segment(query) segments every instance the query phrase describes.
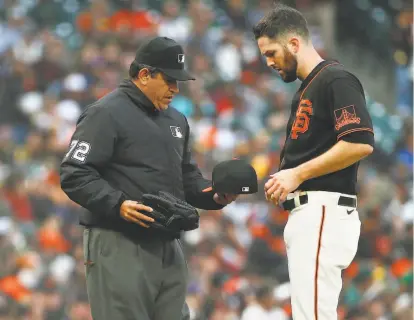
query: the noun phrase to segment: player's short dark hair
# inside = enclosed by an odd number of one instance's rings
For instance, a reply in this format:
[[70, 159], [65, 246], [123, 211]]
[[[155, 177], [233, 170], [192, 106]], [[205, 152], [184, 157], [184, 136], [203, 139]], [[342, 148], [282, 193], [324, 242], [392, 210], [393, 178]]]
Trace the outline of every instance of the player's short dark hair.
[[138, 77], [139, 71], [145, 68], [147, 68], [148, 69], [151, 76], [152, 77], [153, 77], [158, 73], [160, 72], [157, 68], [143, 64], [140, 64], [135, 61], [133, 61], [130, 66], [129, 71], [129, 75], [132, 79], [136, 79]]
[[261, 37], [265, 36], [271, 39], [275, 39], [290, 33], [294, 33], [302, 37], [307, 40], [309, 39], [309, 31], [306, 19], [305, 18], [302, 13], [295, 9], [284, 4], [277, 3], [271, 11], [264, 16], [253, 28], [253, 32], [256, 40]]

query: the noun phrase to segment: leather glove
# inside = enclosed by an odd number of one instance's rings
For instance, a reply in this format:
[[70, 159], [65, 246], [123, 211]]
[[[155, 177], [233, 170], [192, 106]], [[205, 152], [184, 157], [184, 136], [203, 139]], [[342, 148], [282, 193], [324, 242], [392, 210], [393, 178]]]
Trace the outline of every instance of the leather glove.
[[193, 230], [199, 227], [199, 215], [197, 209], [169, 193], [161, 190], [157, 195], [151, 194], [144, 194], [142, 200], [144, 205], [151, 207], [154, 210], [145, 214], [155, 219], [150, 225], [150, 227], [172, 233], [170, 232], [176, 233], [182, 231], [188, 231]]

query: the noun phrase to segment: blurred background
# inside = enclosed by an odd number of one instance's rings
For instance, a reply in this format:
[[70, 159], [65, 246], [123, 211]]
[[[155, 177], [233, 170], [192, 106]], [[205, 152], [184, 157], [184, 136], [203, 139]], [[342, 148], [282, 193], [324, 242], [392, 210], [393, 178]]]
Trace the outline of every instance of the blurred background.
[[[194, 156], [207, 178], [216, 162], [235, 157], [248, 159], [256, 169], [262, 186], [267, 176], [277, 170], [290, 101], [299, 83], [285, 84], [263, 63], [250, 29], [271, 6], [271, 1], [261, 0], [111, 0], [0, 0], [0, 320], [91, 320], [85, 285], [81, 228], [78, 224], [78, 206], [71, 202], [60, 189], [58, 169], [79, 115], [88, 104], [110, 92], [128, 75], [128, 67], [140, 42], [147, 37], [159, 35], [173, 37], [185, 47], [187, 67], [198, 77], [196, 81], [180, 85], [180, 93], [171, 104], [186, 115], [190, 121]], [[298, 0], [284, 2], [300, 9], [307, 17], [315, 45], [323, 58], [336, 58], [360, 78], [365, 88], [368, 107], [374, 124], [377, 151], [362, 163], [359, 172], [359, 210], [363, 222], [358, 253], [353, 263], [343, 274], [344, 283], [339, 306], [340, 319], [412, 319], [413, 263], [413, 96], [413, 10], [411, 0]], [[242, 198], [221, 211], [202, 212], [200, 228], [185, 234], [184, 241], [190, 274], [187, 300], [194, 320], [238, 320], [245, 314], [244, 320], [261, 320], [245, 315], [256, 303], [272, 305], [272, 319], [291, 319], [290, 295], [286, 256], [282, 234], [288, 213], [268, 204], [260, 193]]]

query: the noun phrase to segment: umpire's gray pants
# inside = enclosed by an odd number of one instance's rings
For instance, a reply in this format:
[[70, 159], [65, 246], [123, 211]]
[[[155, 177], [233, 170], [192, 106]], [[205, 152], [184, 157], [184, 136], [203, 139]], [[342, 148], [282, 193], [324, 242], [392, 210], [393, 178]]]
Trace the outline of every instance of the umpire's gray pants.
[[187, 277], [188, 271], [184, 255], [178, 239], [170, 241], [157, 239], [145, 240], [132, 239], [118, 232], [97, 228], [85, 228], [84, 233], [84, 256], [86, 268], [86, 279], [88, 295], [92, 313], [94, 320], [189, 320], [189, 312], [185, 300], [187, 285]]

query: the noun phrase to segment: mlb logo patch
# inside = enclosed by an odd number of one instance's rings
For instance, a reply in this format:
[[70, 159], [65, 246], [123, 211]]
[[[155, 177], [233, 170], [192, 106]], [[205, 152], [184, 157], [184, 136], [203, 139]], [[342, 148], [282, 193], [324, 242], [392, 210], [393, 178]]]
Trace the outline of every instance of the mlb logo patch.
[[249, 192], [249, 187], [242, 187], [242, 192]]
[[178, 62], [180, 63], [184, 63], [185, 61], [185, 55], [183, 54], [178, 54]]
[[180, 138], [184, 137], [183, 136], [182, 131], [181, 133], [181, 128], [176, 126], [170, 126], [170, 127], [173, 137]]

